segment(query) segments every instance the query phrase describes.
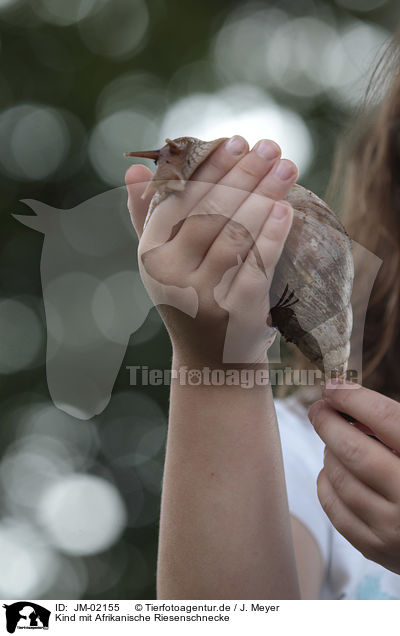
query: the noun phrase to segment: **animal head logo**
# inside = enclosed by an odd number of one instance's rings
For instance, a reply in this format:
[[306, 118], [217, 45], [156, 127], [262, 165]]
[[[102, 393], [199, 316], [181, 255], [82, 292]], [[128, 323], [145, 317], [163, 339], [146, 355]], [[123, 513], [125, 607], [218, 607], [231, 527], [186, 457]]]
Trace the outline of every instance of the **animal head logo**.
[[8, 605], [3, 605], [6, 611], [6, 623], [7, 631], [11, 634], [15, 632], [16, 628], [20, 628], [25, 629], [29, 628], [34, 629], [48, 629], [50, 616], [51, 612], [47, 609], [37, 604], [30, 601], [21, 601]]
[[49, 392], [56, 406], [78, 418], [87, 419], [101, 412], [107, 405], [131, 335], [141, 327], [153, 305], [140, 280], [137, 263], [137, 237], [129, 219], [126, 190], [120, 187], [96, 196], [71, 209], [57, 209], [35, 200], [23, 200], [36, 215], [14, 215], [16, 219], [31, 228], [44, 234], [40, 270], [47, 329], [46, 369]]
[[[102, 412], [108, 403], [131, 336], [142, 326], [154, 304], [148, 295], [140, 277], [137, 256], [138, 240], [127, 211], [127, 193], [124, 186], [100, 194], [70, 209], [57, 209], [38, 201], [24, 199], [24, 203], [34, 211], [36, 215], [13, 215], [17, 220], [32, 229], [44, 234], [40, 268], [47, 332], [46, 371], [50, 396], [57, 407], [77, 418], [88, 419]], [[381, 262], [378, 258], [361, 246], [353, 242], [363, 259], [363, 272], [368, 271], [368, 280], [362, 280], [366, 309], [371, 289]], [[178, 289], [172, 305], [195, 318], [197, 311], [197, 294], [193, 288]], [[277, 337], [269, 352], [269, 361], [280, 362], [280, 343]], [[236, 355], [237, 337], [231, 348], [224, 347]], [[225, 275], [227, 280], [232, 276], [233, 269]], [[362, 368], [360, 358], [357, 367]]]

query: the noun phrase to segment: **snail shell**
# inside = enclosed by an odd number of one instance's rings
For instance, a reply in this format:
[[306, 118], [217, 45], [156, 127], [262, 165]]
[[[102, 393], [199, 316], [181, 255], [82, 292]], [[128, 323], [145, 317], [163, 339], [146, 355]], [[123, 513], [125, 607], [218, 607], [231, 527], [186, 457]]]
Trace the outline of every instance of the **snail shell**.
[[[350, 302], [354, 273], [354, 268], [350, 240], [338, 218], [321, 199], [298, 184], [294, 184], [287, 197], [294, 210], [293, 223], [280, 259], [276, 267], [270, 291], [270, 303], [271, 309], [268, 323], [279, 331], [286, 340], [295, 344], [305, 356], [327, 376], [343, 376], [346, 372], [350, 348], [350, 339], [352, 327], [352, 311]], [[156, 160], [157, 169], [143, 196], [147, 194], [150, 187], [155, 186], [156, 191], [150, 203], [145, 225], [156, 207], [173, 191], [183, 190], [187, 181], [199, 166], [226, 138], [222, 138], [207, 142], [191, 137], [183, 137], [172, 140], [168, 139], [160, 150], [126, 153], [126, 156], [145, 157]]]

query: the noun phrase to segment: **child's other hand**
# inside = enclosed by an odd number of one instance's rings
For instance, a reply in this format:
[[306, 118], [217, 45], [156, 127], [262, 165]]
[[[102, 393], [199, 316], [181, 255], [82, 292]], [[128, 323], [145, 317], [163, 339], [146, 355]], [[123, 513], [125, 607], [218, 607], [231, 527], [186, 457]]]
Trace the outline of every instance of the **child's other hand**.
[[[378, 393], [353, 384], [335, 386], [331, 384], [324, 391], [324, 399], [313, 404], [309, 411], [309, 417], [317, 433], [326, 445], [324, 466], [317, 479], [319, 501], [334, 526], [345, 538], [367, 558], [400, 575], [400, 457], [396, 454], [400, 452], [400, 404]], [[356, 422], [354, 427], [337, 412], [349, 414]], [[380, 439], [384, 444], [362, 432], [367, 431]]]
[[180, 361], [216, 364], [242, 362], [264, 362], [272, 330], [265, 324], [269, 311], [269, 290], [275, 268], [291, 226], [293, 210], [287, 201], [283, 201], [297, 177], [297, 168], [292, 162], [280, 159], [281, 149], [272, 141], [261, 141], [249, 152], [247, 143], [240, 137], [235, 137], [220, 145], [195, 173], [183, 192], [171, 194], [157, 207], [144, 231], [143, 227], [150, 196], [144, 202], [140, 197], [151, 174], [145, 167], [136, 165], [129, 169], [126, 176], [132, 220], [139, 237], [139, 262], [142, 279], [154, 303], [158, 307], [170, 334], [174, 350]]

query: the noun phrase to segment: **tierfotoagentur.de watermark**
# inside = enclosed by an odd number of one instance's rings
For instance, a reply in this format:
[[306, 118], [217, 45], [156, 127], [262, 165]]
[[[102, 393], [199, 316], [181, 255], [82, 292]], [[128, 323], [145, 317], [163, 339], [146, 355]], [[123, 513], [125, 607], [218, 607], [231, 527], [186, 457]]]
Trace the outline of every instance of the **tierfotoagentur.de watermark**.
[[[151, 369], [147, 366], [136, 365], [125, 367], [129, 372], [129, 382], [131, 386], [169, 386], [172, 380], [178, 380], [179, 384], [194, 386], [200, 385], [211, 386], [239, 386], [243, 388], [252, 388], [256, 386], [284, 386], [305, 386], [324, 385], [325, 381], [323, 373], [317, 369], [295, 369], [288, 366], [282, 369], [251, 368], [245, 369], [212, 369], [206, 366], [201, 368], [190, 368], [184, 365], [178, 369]], [[347, 377], [349, 381], [357, 382], [357, 371], [347, 371]]]

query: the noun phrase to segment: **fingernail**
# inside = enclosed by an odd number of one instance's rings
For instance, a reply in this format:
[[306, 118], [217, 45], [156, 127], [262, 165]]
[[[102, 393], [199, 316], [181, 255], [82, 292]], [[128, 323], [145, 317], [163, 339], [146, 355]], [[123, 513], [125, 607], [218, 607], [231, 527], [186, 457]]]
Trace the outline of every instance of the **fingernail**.
[[275, 174], [279, 179], [284, 181], [294, 176], [294, 169], [292, 164], [285, 160], [281, 160], [278, 165], [275, 171]]
[[256, 144], [253, 149], [258, 155], [265, 159], [271, 160], [277, 157], [280, 153], [280, 149], [278, 145], [272, 141], [266, 140], [262, 140]]
[[245, 149], [245, 140], [240, 136], [233, 136], [226, 142], [226, 146], [225, 146], [228, 151], [229, 152], [234, 155], [238, 155], [243, 153]]
[[283, 220], [287, 215], [289, 211], [289, 207], [285, 204], [284, 203], [276, 202], [272, 208], [271, 217], [277, 220]]
[[310, 407], [310, 408], [308, 412], [308, 417], [311, 423], [312, 423], [314, 418], [324, 405], [324, 401], [320, 400], [316, 402]]

